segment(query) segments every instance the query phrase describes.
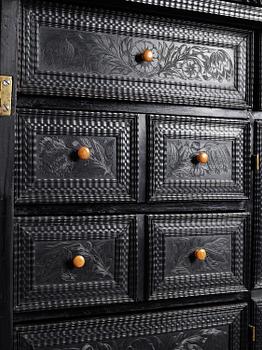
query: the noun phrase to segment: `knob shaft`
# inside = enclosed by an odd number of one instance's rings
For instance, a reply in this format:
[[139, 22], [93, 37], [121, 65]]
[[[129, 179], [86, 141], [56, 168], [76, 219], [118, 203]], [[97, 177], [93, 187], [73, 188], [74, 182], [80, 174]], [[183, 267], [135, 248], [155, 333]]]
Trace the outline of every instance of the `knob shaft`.
[[83, 256], [79, 255], [78, 255], [74, 257], [72, 261], [74, 267], [76, 268], [80, 268], [84, 267], [85, 263], [85, 258]]
[[201, 261], [205, 261], [207, 257], [207, 253], [205, 249], [201, 248], [202, 249], [197, 249], [195, 252], [195, 256], [197, 260]]
[[84, 160], [88, 160], [90, 158], [91, 154], [90, 149], [88, 147], [84, 146], [83, 146], [79, 148], [77, 152], [77, 154], [79, 158], [79, 159]]
[[204, 164], [208, 163], [208, 158], [209, 160], [208, 154], [205, 152], [200, 152], [196, 157], [197, 161]]
[[154, 59], [154, 55], [152, 50], [148, 49], [146, 49], [142, 55], [142, 60], [145, 62], [152, 62]]

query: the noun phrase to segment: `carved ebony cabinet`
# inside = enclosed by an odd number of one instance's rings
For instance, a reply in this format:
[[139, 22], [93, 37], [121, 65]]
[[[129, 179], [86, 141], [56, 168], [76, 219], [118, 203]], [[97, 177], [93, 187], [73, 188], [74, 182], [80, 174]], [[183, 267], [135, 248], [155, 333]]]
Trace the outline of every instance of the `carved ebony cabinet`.
[[262, 179], [262, 5], [259, 1], [185, 0], [155, 0], [71, 1], [1, 0], [0, 58], [0, 350], [262, 350], [262, 344]]

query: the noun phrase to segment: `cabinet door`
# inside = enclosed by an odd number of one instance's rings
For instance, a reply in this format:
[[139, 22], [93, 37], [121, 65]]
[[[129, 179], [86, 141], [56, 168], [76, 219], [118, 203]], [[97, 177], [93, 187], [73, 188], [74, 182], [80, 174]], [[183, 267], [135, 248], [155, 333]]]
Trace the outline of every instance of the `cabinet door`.
[[31, 349], [48, 350], [223, 350], [245, 350], [247, 338], [246, 304], [236, 304], [226, 306], [201, 308], [153, 313], [135, 314], [127, 316], [112, 317], [55, 323], [16, 327], [16, 337], [15, 350], [27, 350]]

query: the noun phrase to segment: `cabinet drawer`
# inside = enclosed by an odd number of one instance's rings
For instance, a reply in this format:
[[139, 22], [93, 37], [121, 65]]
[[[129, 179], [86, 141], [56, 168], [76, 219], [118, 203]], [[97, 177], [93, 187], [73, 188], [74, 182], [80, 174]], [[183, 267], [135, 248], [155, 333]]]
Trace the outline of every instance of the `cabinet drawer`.
[[250, 229], [249, 216], [246, 212], [237, 214], [187, 214], [165, 215], [149, 215], [148, 220], [148, 228], [149, 274], [149, 298], [153, 300], [161, 299], [234, 292], [246, 290], [246, 277], [248, 273], [248, 252]]
[[23, 4], [23, 23], [20, 29], [20, 46], [21, 75], [19, 81], [19, 91], [25, 93], [103, 98], [166, 103], [224, 106], [242, 108], [251, 103], [249, 64], [252, 56], [251, 37], [252, 33], [247, 31], [188, 22], [173, 19], [134, 14], [75, 6], [44, 4], [32, 1]]
[[150, 163], [150, 176], [149, 201], [198, 200], [246, 199], [248, 199], [249, 194], [250, 162], [250, 126], [248, 120], [236, 120], [200, 117], [152, 115], [148, 117], [148, 128]]
[[147, 350], [171, 350], [188, 349], [219, 350], [238, 350], [245, 349], [244, 342], [247, 341], [246, 303], [226, 306], [200, 308], [188, 310], [182, 310], [159, 313], [151, 313], [94, 319], [29, 326], [17, 326], [15, 332], [15, 350], [39, 349], [44, 350]]
[[16, 164], [15, 182], [16, 202], [62, 202], [93, 202], [122, 201], [133, 202], [137, 200], [138, 144], [138, 134], [137, 115], [124, 113], [35, 110], [19, 109], [18, 112], [16, 134]]
[[33, 217], [17, 218], [15, 225], [14, 265], [15, 277], [15, 311], [27, 310], [48, 309], [75, 306], [130, 302], [136, 300], [137, 237], [136, 216], [93, 216], [91, 217]]

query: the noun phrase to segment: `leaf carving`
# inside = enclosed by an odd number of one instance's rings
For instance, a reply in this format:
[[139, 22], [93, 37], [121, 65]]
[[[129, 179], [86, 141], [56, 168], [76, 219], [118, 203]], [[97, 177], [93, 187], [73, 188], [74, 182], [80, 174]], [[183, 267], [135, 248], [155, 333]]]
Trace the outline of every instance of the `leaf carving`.
[[[174, 140], [170, 139], [167, 144], [167, 154], [166, 177], [169, 178], [194, 178], [198, 177], [231, 179], [232, 167], [232, 159], [231, 150], [227, 142], [209, 141]], [[196, 156], [201, 152], [206, 152], [208, 155], [208, 163], [204, 164], [194, 161]]]

